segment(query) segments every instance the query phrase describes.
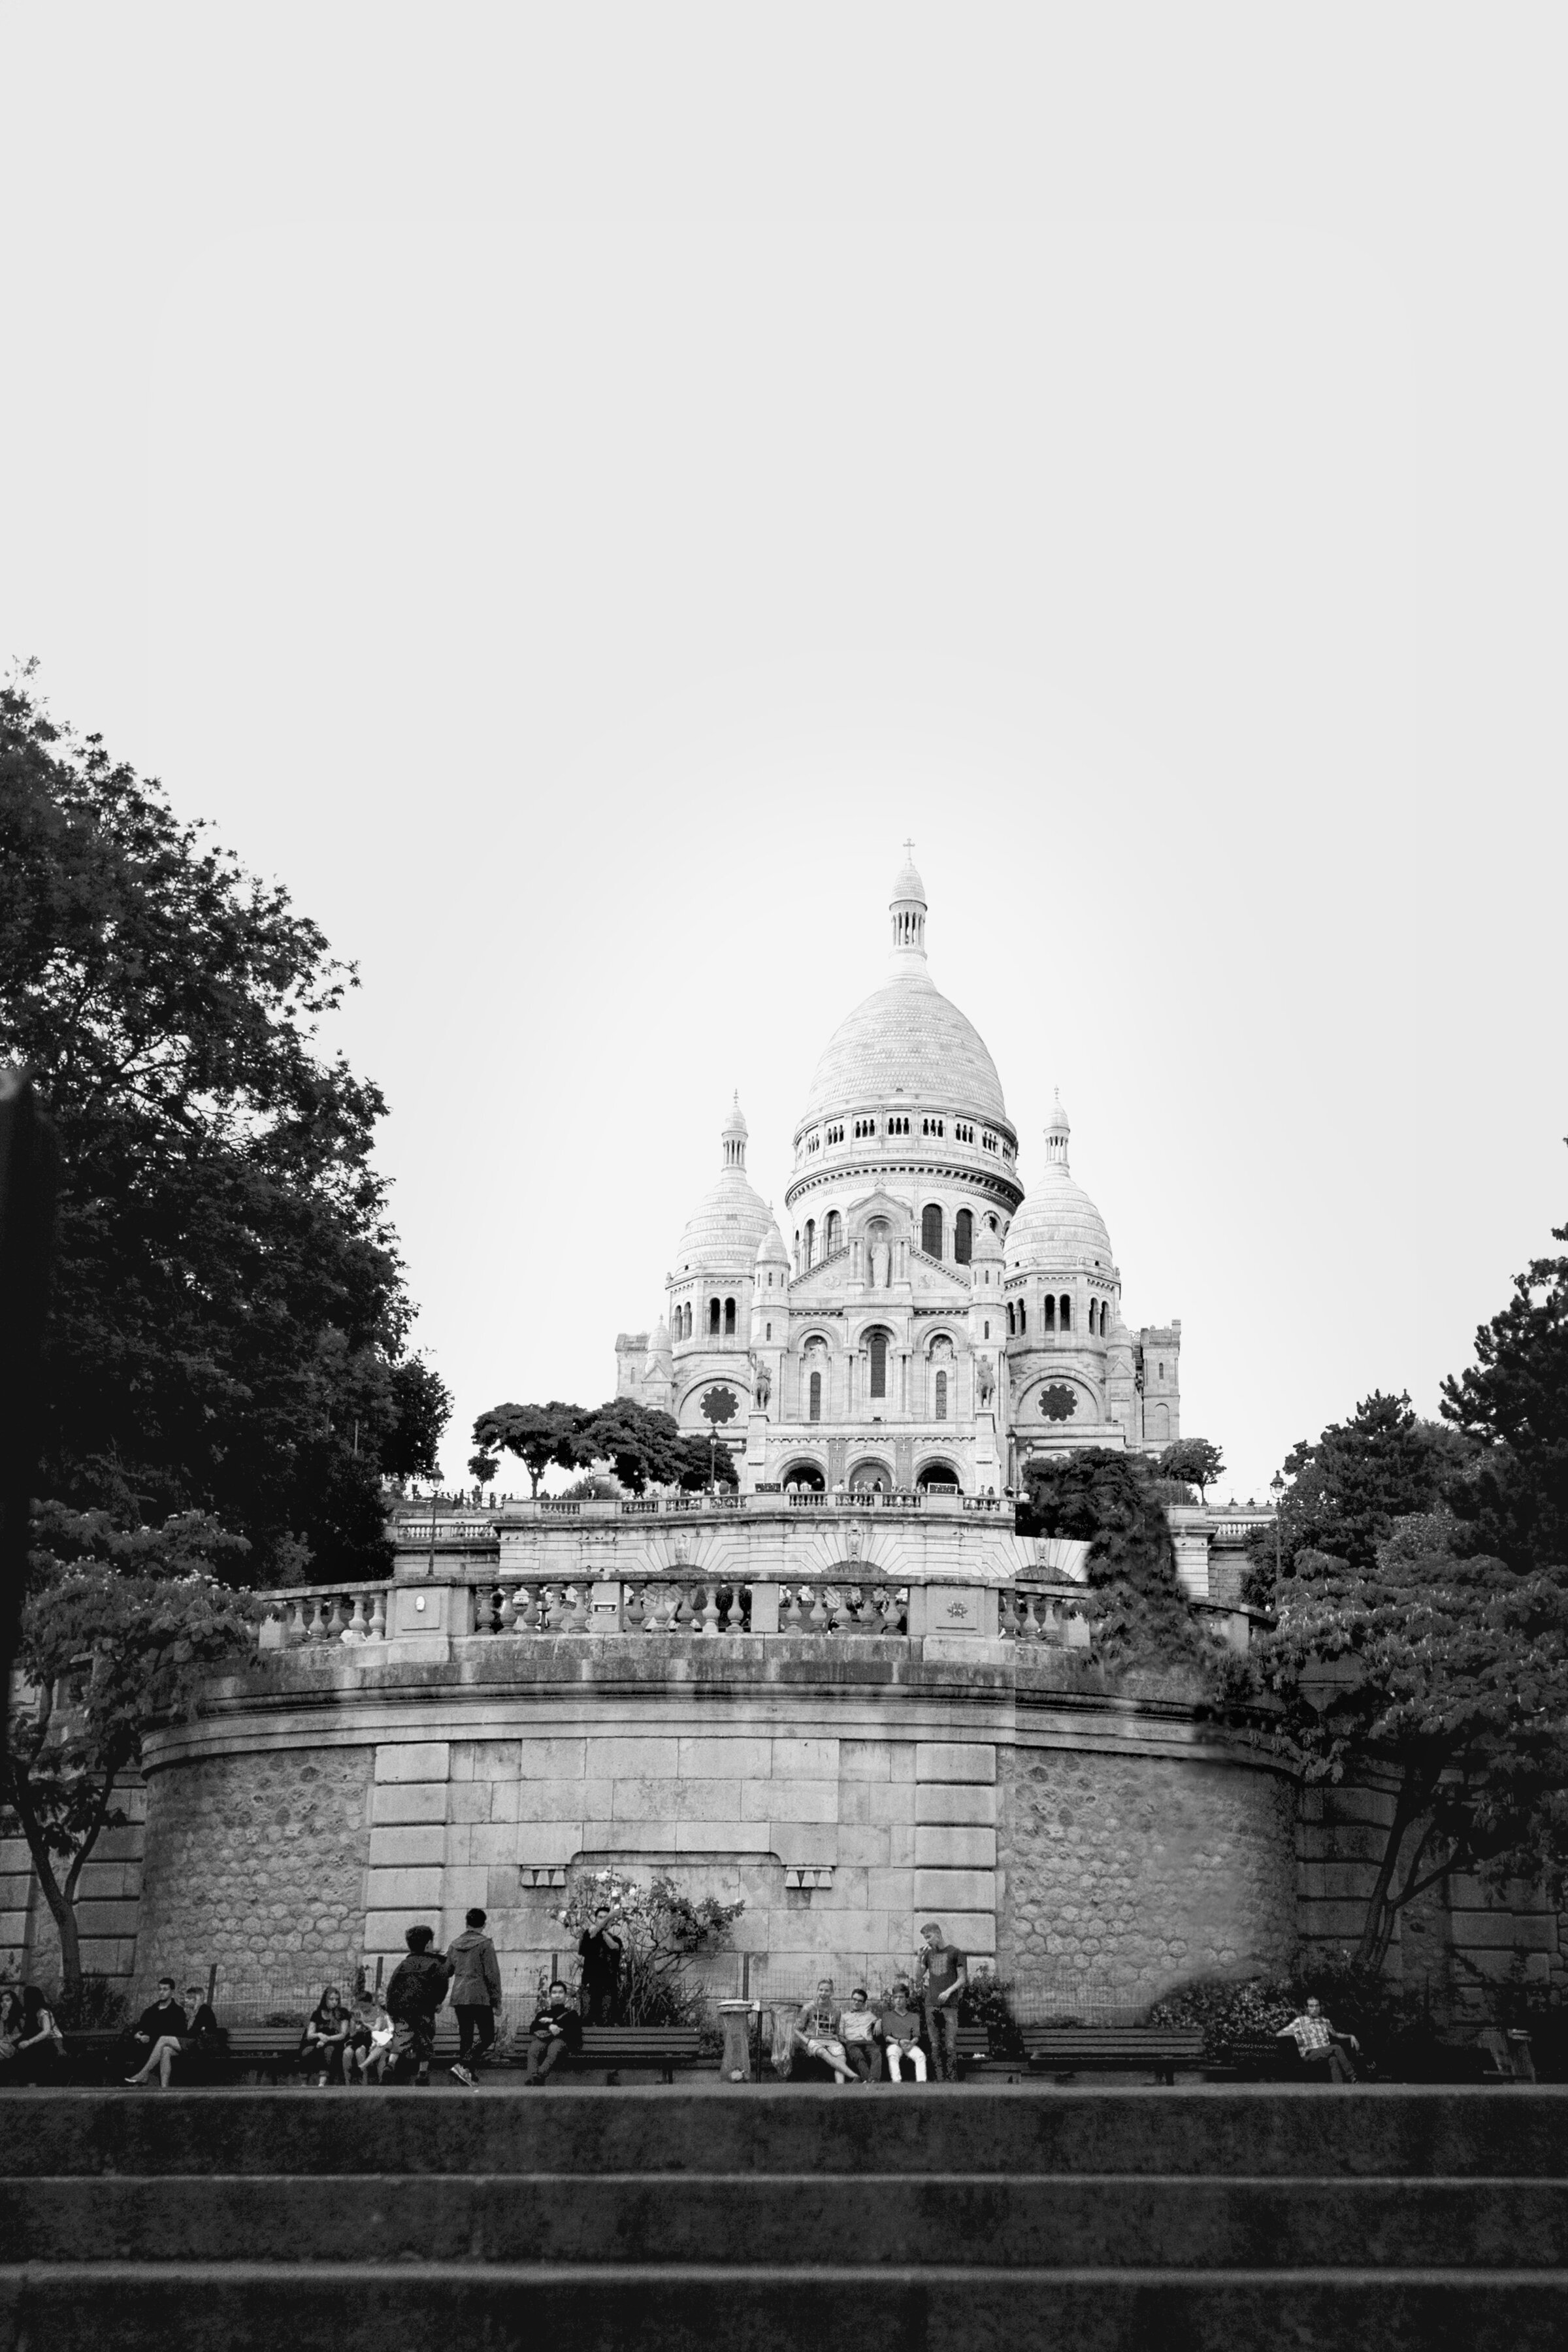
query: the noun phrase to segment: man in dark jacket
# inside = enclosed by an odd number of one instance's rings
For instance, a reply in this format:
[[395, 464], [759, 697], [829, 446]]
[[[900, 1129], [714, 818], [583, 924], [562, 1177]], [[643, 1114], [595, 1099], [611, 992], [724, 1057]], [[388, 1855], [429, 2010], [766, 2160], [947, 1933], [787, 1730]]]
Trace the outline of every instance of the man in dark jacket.
[[577, 2054], [582, 2049], [582, 2024], [578, 2012], [568, 2005], [566, 1986], [558, 1980], [550, 1987], [548, 2002], [538, 2011], [531, 2022], [525, 2083], [531, 2085], [543, 2085], [555, 2067], [568, 2056]]
[[459, 2027], [459, 2058], [449, 2071], [458, 2081], [473, 2089], [478, 2087], [473, 2069], [483, 2063], [495, 2035], [494, 2011], [500, 2006], [501, 1990], [496, 1949], [485, 1931], [487, 1914], [481, 1907], [468, 1910], [465, 1932], [455, 1940], [447, 1952], [447, 1965], [451, 1972], [450, 1998]]
[[614, 1915], [608, 1906], [601, 1906], [595, 1913], [590, 1926], [580, 1937], [578, 1950], [582, 1967], [582, 1989], [585, 2000], [588, 2023], [616, 2025], [620, 2020], [624, 1936], [615, 1926]]
[[395, 2024], [392, 2068], [397, 2080], [405, 2079], [410, 2067], [416, 2085], [428, 2085], [437, 2013], [445, 2000], [449, 1971], [447, 1960], [430, 1950], [435, 1933], [428, 1926], [416, 1926], [405, 1930], [408, 1954], [393, 1973], [386, 1990], [386, 2006]]
[[174, 1981], [171, 1977], [159, 1979], [156, 2000], [142, 2012], [132, 2032], [132, 2041], [144, 2053], [144, 2062], [137, 2071], [124, 2078], [128, 2084], [140, 2085], [148, 2080], [156, 2066], [163, 2087], [169, 2087], [173, 2063], [189, 2030], [186, 2012], [176, 2000]]

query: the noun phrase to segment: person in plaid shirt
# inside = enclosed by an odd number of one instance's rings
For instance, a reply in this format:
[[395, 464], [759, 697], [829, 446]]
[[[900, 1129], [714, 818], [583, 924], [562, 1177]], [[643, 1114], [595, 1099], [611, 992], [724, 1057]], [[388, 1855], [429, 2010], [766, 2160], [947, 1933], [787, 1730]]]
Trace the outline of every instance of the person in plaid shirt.
[[1325, 2063], [1331, 2079], [1339, 2084], [1357, 2080], [1354, 2068], [1345, 2051], [1360, 2052], [1357, 2037], [1337, 2033], [1322, 2011], [1318, 1998], [1309, 1997], [1304, 2012], [1281, 2028], [1277, 2038], [1294, 2038], [1304, 2065]]

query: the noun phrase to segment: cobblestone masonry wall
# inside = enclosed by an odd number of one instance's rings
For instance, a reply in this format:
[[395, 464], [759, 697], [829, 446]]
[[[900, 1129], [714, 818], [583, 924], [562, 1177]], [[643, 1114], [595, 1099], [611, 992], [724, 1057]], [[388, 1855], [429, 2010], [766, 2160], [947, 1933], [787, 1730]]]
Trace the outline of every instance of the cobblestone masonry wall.
[[1002, 1970], [1051, 1968], [1084, 1972], [1151, 1997], [1183, 1979], [1208, 1973], [1242, 1976], [1288, 1963], [1295, 1944], [1294, 1789], [1274, 1774], [1235, 1767], [1057, 1750], [1001, 1748], [998, 1753], [1004, 1890], [997, 1929]]
[[224, 1976], [308, 1980], [336, 1974], [358, 1958], [362, 1945], [373, 1748], [366, 1747], [237, 1756], [162, 1770], [150, 1776], [136, 1977], [140, 1988], [167, 1969], [181, 1984], [216, 1961]]

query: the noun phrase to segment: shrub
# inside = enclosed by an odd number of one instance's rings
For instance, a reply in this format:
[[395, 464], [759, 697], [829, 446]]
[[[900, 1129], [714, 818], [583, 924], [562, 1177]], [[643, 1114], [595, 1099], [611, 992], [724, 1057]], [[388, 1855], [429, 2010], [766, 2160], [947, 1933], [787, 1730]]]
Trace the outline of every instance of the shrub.
[[744, 1909], [743, 1900], [728, 1906], [709, 1895], [694, 1902], [668, 1873], [656, 1873], [647, 1887], [616, 1868], [574, 1874], [564, 1906], [554, 1916], [572, 1936], [581, 1935], [599, 1908], [608, 1907], [624, 1939], [623, 2015], [628, 2025], [710, 2025], [710, 2006], [703, 1988], [691, 1982], [686, 1963], [699, 1951], [717, 1951], [729, 1946], [733, 1924]]
[[116, 1981], [97, 1974], [84, 1974], [74, 1988], [63, 1988], [53, 2006], [58, 2023], [64, 2032], [110, 2032], [123, 2029], [129, 2021], [130, 2007], [127, 1993]]

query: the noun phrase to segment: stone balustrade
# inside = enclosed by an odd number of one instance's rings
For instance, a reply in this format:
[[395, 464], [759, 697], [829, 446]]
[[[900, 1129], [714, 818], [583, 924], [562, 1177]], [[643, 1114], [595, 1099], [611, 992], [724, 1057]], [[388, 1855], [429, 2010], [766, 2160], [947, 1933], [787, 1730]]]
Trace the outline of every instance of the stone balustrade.
[[595, 1582], [529, 1578], [471, 1584], [469, 1630], [479, 1635], [527, 1634], [550, 1636], [576, 1633], [713, 1637], [748, 1633], [902, 1636], [908, 1630], [908, 1588], [882, 1580], [785, 1582], [662, 1575]]
[[258, 1646], [263, 1649], [290, 1649], [335, 1643], [384, 1642], [388, 1639], [387, 1611], [391, 1582], [344, 1586], [318, 1585], [258, 1595], [263, 1612], [258, 1628]]
[[[544, 1496], [489, 1512], [439, 1514], [435, 1520], [435, 1547], [494, 1547], [503, 1528], [572, 1521], [594, 1526], [677, 1517], [757, 1518], [798, 1513], [910, 1515], [948, 1519], [979, 1516], [1013, 1526], [1016, 1504], [1009, 1496], [963, 1494], [955, 1490], [824, 1491], [771, 1486], [750, 1493], [721, 1490], [598, 1500]], [[397, 1514], [391, 1530], [399, 1550], [428, 1549], [432, 1542], [432, 1520], [428, 1512]]]

